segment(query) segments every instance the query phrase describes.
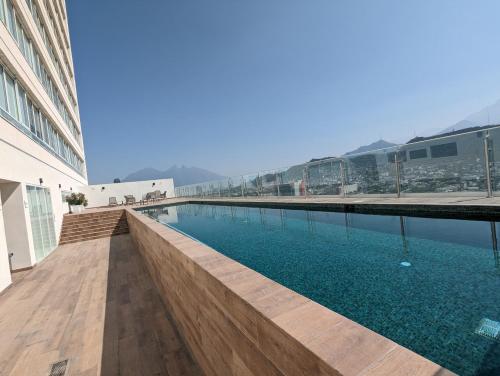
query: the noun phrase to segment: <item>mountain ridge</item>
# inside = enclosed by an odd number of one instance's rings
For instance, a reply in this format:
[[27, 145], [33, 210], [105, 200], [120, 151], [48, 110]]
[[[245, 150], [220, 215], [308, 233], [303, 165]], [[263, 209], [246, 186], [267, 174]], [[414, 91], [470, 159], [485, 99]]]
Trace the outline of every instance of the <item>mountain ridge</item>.
[[462, 120], [444, 129], [437, 133], [437, 135], [451, 132], [460, 130], [472, 127], [489, 125], [496, 124], [500, 124], [500, 99], [494, 103], [485, 107], [479, 111], [472, 113]]
[[351, 155], [376, 150], [387, 148], [398, 145], [382, 139], [379, 140], [374, 142], [370, 144], [361, 146], [356, 149], [355, 150], [344, 153], [344, 155]]

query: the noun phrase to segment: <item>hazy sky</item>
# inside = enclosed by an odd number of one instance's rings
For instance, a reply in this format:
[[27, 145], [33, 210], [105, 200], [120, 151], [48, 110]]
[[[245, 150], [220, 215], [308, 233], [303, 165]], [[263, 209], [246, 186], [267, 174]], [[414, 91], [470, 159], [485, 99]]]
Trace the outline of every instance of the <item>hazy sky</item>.
[[174, 164], [202, 167], [224, 175], [231, 175], [303, 162], [313, 157], [336, 155], [382, 138], [389, 141], [402, 142], [433, 129], [445, 128], [500, 98], [500, 30], [498, 26], [500, 1], [421, 0], [417, 1], [253, 0], [68, 0], [68, 9], [85, 146], [90, 181], [94, 183], [110, 181], [144, 167], [166, 169]]

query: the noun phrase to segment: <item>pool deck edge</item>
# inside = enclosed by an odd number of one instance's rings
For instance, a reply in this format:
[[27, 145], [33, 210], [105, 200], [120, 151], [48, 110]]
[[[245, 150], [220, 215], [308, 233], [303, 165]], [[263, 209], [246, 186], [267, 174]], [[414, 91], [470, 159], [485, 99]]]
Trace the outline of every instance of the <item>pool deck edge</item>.
[[464, 219], [494, 221], [500, 221], [500, 201], [496, 198], [487, 199], [470, 197], [436, 198], [399, 198], [401, 199], [379, 197], [375, 198], [369, 197], [356, 198], [318, 197], [302, 198], [258, 197], [246, 198], [196, 198], [176, 199], [177, 203], [190, 203], [243, 206], [284, 209], [329, 211], [366, 214], [397, 215], [427, 217]]

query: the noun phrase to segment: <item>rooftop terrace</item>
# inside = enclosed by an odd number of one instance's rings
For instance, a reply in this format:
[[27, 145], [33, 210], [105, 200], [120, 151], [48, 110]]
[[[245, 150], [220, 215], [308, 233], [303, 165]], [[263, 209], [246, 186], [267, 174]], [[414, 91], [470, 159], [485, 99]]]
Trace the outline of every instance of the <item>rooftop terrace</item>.
[[139, 254], [133, 245], [130, 235], [126, 234], [60, 246], [40, 264], [20, 277], [0, 297], [0, 330], [2, 337], [0, 344], [0, 375], [16, 375], [47, 376], [52, 364], [69, 358], [68, 375], [200, 375], [201, 371], [188, 352], [169, 313], [164, 306]]
[[[178, 375], [219, 374], [224, 369], [230, 374], [262, 375], [266, 374], [287, 375], [313, 374], [334, 375], [397, 375], [401, 374], [438, 375], [451, 374], [446, 369], [278, 284], [207, 247], [132, 210], [121, 207], [86, 209], [87, 214], [109, 216], [109, 211], [124, 211], [131, 233], [62, 245], [35, 268], [16, 278], [14, 284], [0, 295], [0, 328], [3, 340], [0, 344], [0, 375], [47, 375], [52, 363], [69, 359], [68, 375]], [[410, 211], [422, 215], [496, 217], [500, 209], [500, 198], [456, 197], [417, 198], [345, 197], [309, 197], [185, 198], [166, 200], [160, 204], [204, 201], [213, 203], [360, 211], [380, 210], [393, 211]]]

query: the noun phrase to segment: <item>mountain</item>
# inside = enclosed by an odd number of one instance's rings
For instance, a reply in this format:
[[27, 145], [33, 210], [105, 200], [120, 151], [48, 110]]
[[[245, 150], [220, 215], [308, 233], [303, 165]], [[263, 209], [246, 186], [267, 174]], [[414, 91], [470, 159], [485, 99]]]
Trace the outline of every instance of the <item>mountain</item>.
[[121, 181], [125, 182], [173, 178], [175, 186], [180, 186], [205, 182], [214, 180], [223, 179], [224, 177], [216, 173], [196, 167], [189, 167], [183, 166], [179, 167], [175, 165], [165, 171], [161, 171], [153, 168], [145, 168], [130, 174]]
[[343, 155], [350, 155], [355, 154], [362, 153], [375, 150], [387, 148], [394, 146], [396, 146], [396, 144], [381, 139], [368, 145], [365, 145], [358, 148], [352, 151], [346, 153]]
[[472, 127], [488, 125], [495, 124], [500, 124], [500, 100], [499, 100], [493, 104], [488, 106], [477, 112], [470, 115], [464, 119], [449, 127], [448, 127], [437, 134], [442, 134], [467, 128]]

